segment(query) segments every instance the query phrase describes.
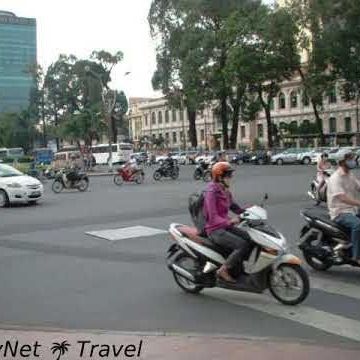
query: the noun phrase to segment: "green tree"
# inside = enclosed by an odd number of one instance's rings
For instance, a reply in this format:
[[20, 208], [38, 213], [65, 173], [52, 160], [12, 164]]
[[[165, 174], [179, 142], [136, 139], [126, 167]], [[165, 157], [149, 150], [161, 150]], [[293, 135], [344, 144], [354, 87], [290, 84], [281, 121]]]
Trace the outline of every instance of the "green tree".
[[[229, 146], [228, 135], [229, 109], [229, 97], [239, 95], [241, 91], [233, 91], [233, 80], [225, 71], [229, 47], [232, 45], [227, 41], [225, 24], [228, 18], [235, 10], [257, 6], [261, 1], [217, 0], [211, 2], [203, 0], [192, 1], [188, 0], [153, 0], [149, 15], [149, 20], [154, 38], [160, 43], [157, 50], [158, 55], [157, 59], [158, 69], [154, 76], [154, 85], [158, 84], [157, 88], [162, 89], [165, 95], [181, 94], [180, 99], [188, 109], [189, 123], [189, 130], [193, 147], [196, 146], [196, 132], [195, 125], [196, 111], [201, 110], [205, 105], [215, 101], [219, 103], [219, 114], [222, 124], [225, 149]], [[233, 106], [234, 114], [238, 109]]]
[[333, 68], [330, 64], [329, 49], [327, 41], [325, 40], [324, 31], [327, 23], [326, 16], [327, 8], [333, 6], [333, 2], [326, 2], [322, 0], [294, 0], [288, 4], [288, 9], [291, 13], [293, 21], [298, 30], [298, 36], [297, 38], [299, 51], [303, 54], [302, 62], [298, 67], [297, 71], [301, 78], [303, 91], [303, 99], [308, 98], [313, 109], [321, 145], [325, 145], [325, 138], [323, 132], [321, 114], [323, 107], [323, 96], [333, 88], [336, 78]]
[[286, 9], [278, 9], [273, 11], [266, 7], [261, 7], [253, 16], [251, 20], [254, 26], [254, 30], [253, 41], [250, 42], [248, 47], [249, 55], [252, 59], [254, 68], [251, 90], [256, 93], [266, 115], [268, 145], [269, 149], [273, 147], [273, 128], [271, 114], [272, 104], [280, 89], [280, 84], [285, 80], [291, 78], [298, 67], [300, 59], [297, 51], [296, 36], [297, 31], [291, 17]]

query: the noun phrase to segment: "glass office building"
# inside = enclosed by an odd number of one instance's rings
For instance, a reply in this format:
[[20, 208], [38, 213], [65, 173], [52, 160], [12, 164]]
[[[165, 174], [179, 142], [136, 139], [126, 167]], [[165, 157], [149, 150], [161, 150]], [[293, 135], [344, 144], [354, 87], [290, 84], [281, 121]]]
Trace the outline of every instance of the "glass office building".
[[18, 17], [14, 14], [9, 12], [0, 11], [0, 113], [5, 112], [16, 112], [28, 107], [30, 91], [33, 84], [32, 76], [29, 73], [29, 68], [37, 62], [36, 23], [36, 19]]

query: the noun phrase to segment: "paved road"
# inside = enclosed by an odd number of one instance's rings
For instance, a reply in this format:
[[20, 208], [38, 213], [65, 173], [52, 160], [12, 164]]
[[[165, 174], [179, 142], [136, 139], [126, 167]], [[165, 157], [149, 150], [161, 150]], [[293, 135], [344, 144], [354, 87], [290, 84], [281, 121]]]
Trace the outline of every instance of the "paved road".
[[[360, 346], [360, 272], [349, 268], [331, 270], [323, 275], [310, 271], [313, 289], [307, 301], [299, 307], [290, 308], [279, 305], [268, 295], [255, 295], [213, 290], [208, 290], [199, 296], [188, 296], [178, 289], [165, 265], [164, 254], [170, 242], [166, 234], [128, 238], [134, 228], [127, 230], [129, 235], [118, 241], [110, 241], [85, 234], [94, 231], [144, 226], [151, 228], [144, 231], [166, 230], [170, 222], [191, 223], [187, 211], [187, 198], [190, 193], [203, 187], [203, 183], [192, 181], [193, 167], [181, 167], [181, 175], [178, 181], [165, 180], [156, 184], [152, 179], [149, 169], [145, 185], [126, 184], [121, 188], [114, 186], [110, 177], [92, 178], [90, 189], [87, 193], [66, 192], [55, 196], [50, 190], [50, 182], [46, 186], [46, 196], [39, 206], [18, 206], [0, 211], [0, 327], [22, 326], [49, 327], [72, 329], [104, 329], [118, 331], [134, 331], [180, 333], [202, 333], [314, 342], [325, 345], [338, 344]], [[270, 221], [286, 235], [293, 250], [297, 252], [296, 243], [301, 225], [300, 209], [311, 205], [306, 196], [307, 185], [315, 170], [311, 167], [295, 166], [242, 166], [237, 168], [234, 184], [235, 196], [243, 203], [259, 202], [265, 192], [269, 194], [268, 206]]]

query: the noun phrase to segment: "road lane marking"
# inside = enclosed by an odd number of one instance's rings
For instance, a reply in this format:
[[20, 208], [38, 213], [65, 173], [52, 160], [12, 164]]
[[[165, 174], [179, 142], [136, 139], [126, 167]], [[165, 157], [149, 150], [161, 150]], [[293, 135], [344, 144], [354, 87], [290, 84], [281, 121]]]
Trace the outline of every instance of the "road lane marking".
[[133, 238], [142, 237], [147, 237], [166, 233], [168, 232], [160, 229], [143, 226], [133, 226], [129, 227], [114, 229], [110, 229], [95, 231], [86, 232], [86, 234], [92, 236], [108, 240], [109, 241], [116, 241]]
[[310, 284], [311, 288], [314, 288], [326, 292], [338, 295], [340, 295], [355, 299], [360, 300], [360, 285], [357, 285], [336, 280], [320, 278], [316, 277], [310, 277]]
[[207, 294], [216, 299], [227, 302], [231, 304], [244, 307], [276, 317], [292, 321], [335, 335], [343, 337], [360, 342], [360, 321], [354, 320], [344, 317], [309, 307], [300, 305], [295, 307], [290, 307], [282, 305], [278, 303], [272, 302], [272, 299], [265, 295], [254, 295], [247, 293], [237, 293], [222, 289], [207, 290]]

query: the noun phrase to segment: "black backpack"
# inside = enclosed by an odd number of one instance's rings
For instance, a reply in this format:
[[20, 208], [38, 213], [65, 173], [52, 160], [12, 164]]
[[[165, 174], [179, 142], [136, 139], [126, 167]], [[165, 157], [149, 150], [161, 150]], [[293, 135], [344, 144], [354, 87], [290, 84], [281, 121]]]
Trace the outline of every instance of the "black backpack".
[[189, 206], [188, 206], [191, 217], [194, 224], [198, 231], [200, 236], [206, 236], [205, 227], [206, 221], [205, 216], [203, 212], [204, 197], [205, 191], [200, 192], [202, 193], [194, 193], [189, 196], [189, 201], [188, 199]]

